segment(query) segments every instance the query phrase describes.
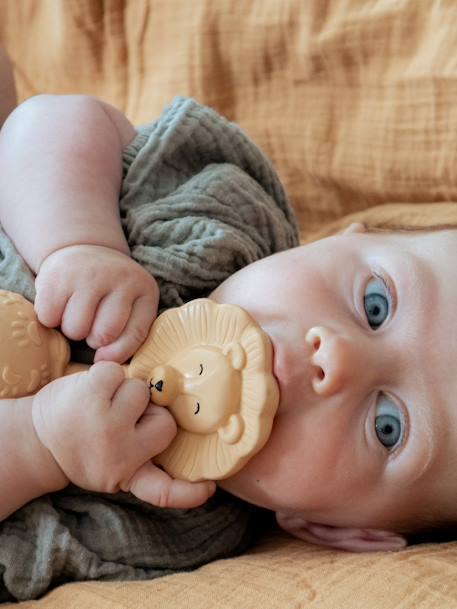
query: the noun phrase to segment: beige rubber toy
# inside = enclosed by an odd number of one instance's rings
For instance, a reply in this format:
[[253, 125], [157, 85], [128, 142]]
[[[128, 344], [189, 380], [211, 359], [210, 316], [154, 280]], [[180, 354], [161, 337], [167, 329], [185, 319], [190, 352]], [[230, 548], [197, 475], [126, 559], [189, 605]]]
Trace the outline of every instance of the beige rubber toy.
[[[234, 305], [217, 304], [208, 299], [198, 299], [162, 313], [154, 322], [147, 338], [126, 367], [127, 377], [144, 379], [150, 386], [152, 403], [168, 407], [177, 422], [178, 432], [170, 446], [154, 459], [173, 477], [193, 481], [222, 479], [240, 470], [252, 456], [262, 448], [268, 439], [279, 400], [278, 386], [272, 372], [273, 351], [268, 336], [244, 310]], [[85, 365], [70, 362], [69, 343], [59, 331], [45, 327], [38, 321], [31, 303], [16, 293], [0, 290], [0, 398], [9, 398], [30, 395], [55, 378], [86, 369]]]

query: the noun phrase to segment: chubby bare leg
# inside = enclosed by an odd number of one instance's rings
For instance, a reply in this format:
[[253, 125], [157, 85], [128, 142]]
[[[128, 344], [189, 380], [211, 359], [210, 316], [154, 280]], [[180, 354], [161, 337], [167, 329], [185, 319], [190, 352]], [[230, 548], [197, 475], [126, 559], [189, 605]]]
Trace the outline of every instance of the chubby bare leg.
[[17, 105], [17, 98], [12, 66], [9, 58], [4, 48], [0, 46], [0, 129], [6, 118]]

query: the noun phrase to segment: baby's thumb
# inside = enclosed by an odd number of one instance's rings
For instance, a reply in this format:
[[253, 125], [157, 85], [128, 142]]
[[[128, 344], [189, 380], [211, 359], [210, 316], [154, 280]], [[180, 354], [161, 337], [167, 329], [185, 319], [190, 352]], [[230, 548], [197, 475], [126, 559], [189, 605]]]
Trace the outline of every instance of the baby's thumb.
[[128, 487], [122, 489], [130, 492], [140, 499], [158, 507], [187, 509], [199, 506], [206, 502], [214, 493], [216, 489], [216, 484], [212, 481], [206, 481], [194, 483], [186, 481], [173, 479], [166, 472], [162, 470], [151, 461], [149, 461], [140, 468], [129, 482]]

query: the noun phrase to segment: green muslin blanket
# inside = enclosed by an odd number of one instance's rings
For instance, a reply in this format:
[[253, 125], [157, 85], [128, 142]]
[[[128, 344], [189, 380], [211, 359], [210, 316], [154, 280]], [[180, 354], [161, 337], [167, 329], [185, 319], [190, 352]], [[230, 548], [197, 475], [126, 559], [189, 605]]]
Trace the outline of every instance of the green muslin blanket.
[[[297, 225], [283, 188], [269, 161], [238, 126], [191, 99], [176, 98], [155, 123], [139, 128], [136, 138], [123, 153], [123, 182], [120, 203], [121, 220], [134, 258], [157, 278], [161, 292], [160, 309], [179, 305], [191, 299], [205, 296], [229, 275], [244, 266], [273, 253], [298, 245]], [[35, 499], [0, 524], [0, 600], [36, 598], [54, 586], [67, 581], [147, 579], [197, 567], [207, 562], [243, 551], [250, 543], [259, 514], [255, 508], [219, 490], [203, 507], [187, 510], [157, 509], [125, 493], [111, 495], [86, 492], [69, 486], [63, 491]], [[35, 297], [33, 276], [5, 234], [0, 232], [0, 287], [24, 294], [30, 301]]]

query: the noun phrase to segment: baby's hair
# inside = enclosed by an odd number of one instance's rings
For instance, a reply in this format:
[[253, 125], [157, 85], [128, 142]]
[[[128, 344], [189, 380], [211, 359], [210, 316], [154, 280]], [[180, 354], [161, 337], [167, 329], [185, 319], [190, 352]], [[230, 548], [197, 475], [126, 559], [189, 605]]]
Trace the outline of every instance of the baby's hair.
[[416, 514], [396, 522], [396, 524], [390, 527], [391, 529], [407, 538], [410, 544], [420, 543], [447, 542], [457, 539], [457, 521], [454, 510], [451, 506], [446, 507], [433, 505], [431, 501], [428, 505], [422, 506]]
[[446, 230], [457, 230], [457, 223], [455, 224], [441, 224], [435, 225], [431, 227], [423, 226], [410, 225], [394, 226], [374, 226], [366, 225], [367, 232], [403, 233], [418, 232], [436, 232]]
[[426, 543], [441, 543], [453, 541], [457, 539], [457, 522], [450, 522], [438, 520], [426, 523], [422, 523], [416, 527], [413, 526], [404, 530], [397, 531], [407, 538], [409, 544]]
[[[456, 216], [456, 221], [452, 223], [446, 222], [439, 223], [432, 226], [420, 225], [418, 220], [418, 224], [410, 223], [402, 223], [401, 218], [388, 220], [381, 220], [375, 224], [370, 222], [370, 218], [366, 221], [353, 216], [345, 218], [329, 224], [316, 231], [308, 234], [302, 234], [300, 241], [301, 245], [308, 244], [329, 237], [344, 233], [354, 224], [362, 224], [366, 233], [387, 233], [408, 234], [416, 232], [424, 233], [453, 230], [457, 230], [457, 213]], [[420, 217], [418, 212], [418, 218]]]

